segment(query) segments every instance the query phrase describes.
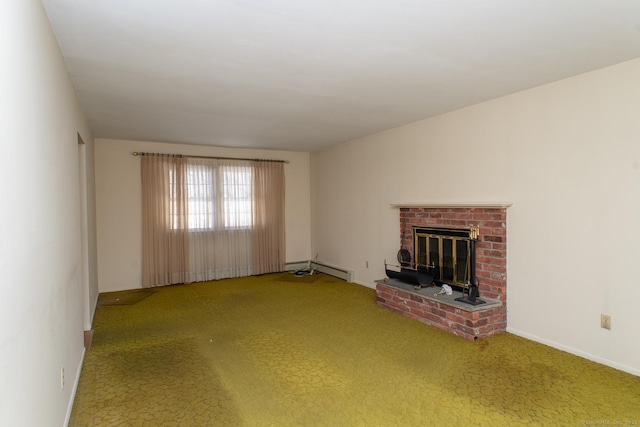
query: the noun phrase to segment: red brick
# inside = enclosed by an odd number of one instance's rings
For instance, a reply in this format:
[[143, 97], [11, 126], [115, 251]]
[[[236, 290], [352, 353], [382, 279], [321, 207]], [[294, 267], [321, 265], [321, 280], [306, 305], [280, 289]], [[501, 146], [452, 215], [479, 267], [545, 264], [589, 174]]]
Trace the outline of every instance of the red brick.
[[440, 318], [446, 318], [446, 311], [435, 308], [432, 308], [430, 311], [431, 313]]
[[441, 303], [440, 302], [439, 307], [440, 309], [451, 313], [455, 312], [455, 307], [445, 304]]
[[484, 335], [492, 332], [496, 330], [495, 329], [494, 325], [488, 325], [478, 328], [478, 333]]
[[437, 323], [441, 321], [441, 317], [437, 316], [432, 313], [426, 311], [423, 317], [428, 320], [434, 323]]
[[483, 224], [487, 221], [496, 220], [496, 216], [486, 212], [474, 212], [472, 218], [473, 216], [473, 220], [480, 221], [482, 225]]
[[486, 287], [490, 286], [495, 287], [505, 287], [505, 282], [502, 280], [497, 280], [485, 277], [481, 283], [480, 284], [480, 289], [482, 289], [482, 287]]
[[377, 293], [378, 297], [385, 299], [386, 300], [393, 298], [392, 297], [392, 295], [386, 292], [379, 292]]
[[423, 305], [416, 301], [408, 300], [406, 302], [406, 306], [410, 308], [419, 308], [423, 307]]
[[401, 303], [396, 301], [390, 300], [392, 301], [388, 300], [387, 299], [386, 304], [399, 310], [406, 310], [406, 307]]
[[506, 252], [507, 251], [490, 249], [486, 248], [488, 249], [484, 249], [477, 251], [478, 255], [500, 259], [506, 259]]
[[453, 216], [457, 219], [466, 219], [464, 220], [472, 219], [473, 217], [472, 213], [470, 212], [458, 212]]
[[487, 324], [487, 319], [480, 319], [476, 321], [475, 322], [471, 320], [466, 320], [465, 325], [471, 327], [476, 327], [483, 326]]
[[447, 313], [446, 319], [451, 320], [457, 323], [465, 323], [466, 321], [466, 319], [464, 317], [454, 313]]
[[401, 290], [396, 290], [396, 295], [401, 298], [408, 299], [410, 295], [409, 293]]
[[504, 258], [488, 258], [489, 261], [488, 261], [491, 265], [500, 266], [504, 271], [506, 268], [506, 259]]
[[497, 314], [488, 318], [488, 323], [492, 324], [499, 323], [504, 321], [504, 316], [501, 314]]
[[503, 265], [498, 265], [491, 263], [483, 263], [482, 266], [482, 270], [486, 272], [488, 271], [493, 272], [498, 272], [503, 273], [505, 269]]
[[471, 337], [475, 336], [475, 332], [474, 328], [462, 325], [458, 325], [458, 326], [456, 329], [461, 332], [470, 337]]
[[409, 307], [409, 312], [415, 315], [417, 315], [423, 317], [425, 316], [425, 311], [419, 308], [411, 307], [410, 309]]

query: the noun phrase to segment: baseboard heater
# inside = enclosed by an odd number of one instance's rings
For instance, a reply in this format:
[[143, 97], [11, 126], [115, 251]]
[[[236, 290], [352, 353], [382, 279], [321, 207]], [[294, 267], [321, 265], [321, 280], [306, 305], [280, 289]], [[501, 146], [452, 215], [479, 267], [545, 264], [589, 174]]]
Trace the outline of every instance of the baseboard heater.
[[340, 268], [321, 263], [317, 261], [302, 261], [287, 263], [286, 265], [289, 270], [307, 269], [311, 269], [317, 272], [321, 272], [346, 281], [349, 282], [353, 282], [354, 276], [354, 272]]

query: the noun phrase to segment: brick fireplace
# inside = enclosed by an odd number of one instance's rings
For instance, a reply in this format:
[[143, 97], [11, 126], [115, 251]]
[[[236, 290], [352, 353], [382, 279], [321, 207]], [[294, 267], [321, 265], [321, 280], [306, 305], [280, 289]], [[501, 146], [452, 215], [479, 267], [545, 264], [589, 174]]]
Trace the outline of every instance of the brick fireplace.
[[459, 336], [472, 340], [500, 333], [506, 331], [506, 294], [507, 290], [506, 267], [507, 248], [506, 233], [506, 210], [509, 204], [490, 205], [394, 205], [399, 208], [400, 224], [400, 247], [409, 250], [413, 258], [413, 227], [418, 226], [458, 228], [465, 229], [479, 226], [479, 234], [476, 244], [476, 255], [475, 274], [481, 298], [488, 303], [480, 306], [473, 306], [458, 302], [453, 298], [444, 298], [432, 295], [435, 288], [416, 289], [396, 283], [392, 280], [376, 281], [377, 301], [379, 305], [409, 317], [434, 326]]

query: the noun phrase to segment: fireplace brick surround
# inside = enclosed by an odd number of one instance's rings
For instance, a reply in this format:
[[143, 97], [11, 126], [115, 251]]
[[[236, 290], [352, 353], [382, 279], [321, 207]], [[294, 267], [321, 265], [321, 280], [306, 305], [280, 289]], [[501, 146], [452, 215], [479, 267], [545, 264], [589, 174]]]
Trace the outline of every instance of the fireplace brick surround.
[[433, 288], [428, 288], [418, 291], [395, 286], [389, 281], [377, 281], [377, 302], [381, 306], [462, 337], [472, 340], [500, 333], [506, 331], [506, 294], [507, 288], [506, 265], [507, 256], [506, 209], [509, 205], [464, 206], [452, 206], [430, 205], [416, 206], [398, 205], [400, 212], [400, 239], [401, 247], [410, 251], [413, 260], [413, 226], [469, 228], [473, 226], [479, 227], [480, 231], [476, 246], [476, 275], [480, 292], [480, 298], [492, 302], [484, 306], [473, 306], [443, 298], [432, 298]]

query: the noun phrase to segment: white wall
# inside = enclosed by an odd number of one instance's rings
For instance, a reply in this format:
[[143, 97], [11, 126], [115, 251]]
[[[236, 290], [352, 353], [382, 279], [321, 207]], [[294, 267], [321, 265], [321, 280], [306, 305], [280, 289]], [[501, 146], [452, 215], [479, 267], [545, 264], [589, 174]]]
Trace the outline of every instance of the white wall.
[[[42, 5], [39, 0], [3, 0], [0, 4], [0, 134], [0, 180], [2, 184], [0, 218], [3, 228], [0, 244], [0, 361], [0, 426], [62, 426], [69, 414], [83, 356], [83, 291], [81, 283], [81, 232], [77, 136], [79, 131], [92, 154], [93, 140], [80, 110], [64, 63]], [[65, 370], [65, 385], [61, 387], [61, 367]], [[88, 194], [89, 204], [94, 195]], [[89, 182], [87, 192], [93, 191]]]
[[143, 152], [174, 153], [194, 155], [279, 159], [291, 161], [285, 165], [286, 195], [286, 261], [291, 262], [310, 259], [310, 163], [310, 153], [225, 148], [153, 142], [131, 141], [96, 139], [96, 178], [99, 280], [100, 292], [140, 288], [142, 263], [141, 252], [141, 191], [140, 158], [132, 155], [134, 151]]
[[[383, 259], [395, 260], [399, 244], [399, 212], [388, 205], [403, 202], [428, 203], [513, 202], [508, 211], [508, 330], [640, 376], [640, 341], [637, 328], [640, 323], [640, 279], [636, 270], [640, 252], [640, 115], [640, 60], [634, 60], [342, 144], [312, 155], [312, 253], [319, 253], [319, 260], [356, 271], [357, 282], [373, 288], [374, 280], [384, 277]], [[612, 315], [612, 331], [600, 329], [600, 313]]]

